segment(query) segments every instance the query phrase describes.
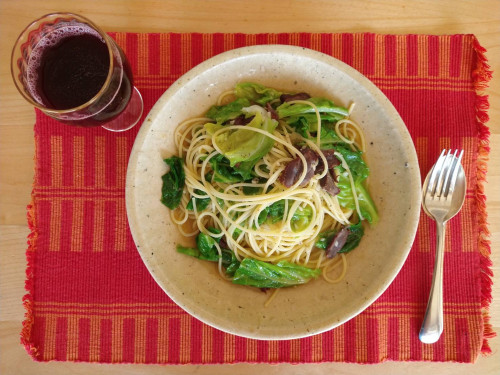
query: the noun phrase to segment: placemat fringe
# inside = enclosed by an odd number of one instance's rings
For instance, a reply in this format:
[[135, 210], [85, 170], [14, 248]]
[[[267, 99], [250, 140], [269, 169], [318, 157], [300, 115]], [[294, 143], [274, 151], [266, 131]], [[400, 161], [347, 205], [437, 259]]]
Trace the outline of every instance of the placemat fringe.
[[480, 45], [478, 40], [474, 36], [473, 41], [473, 47], [476, 53], [477, 59], [475, 68], [472, 73], [476, 95], [475, 107], [478, 125], [479, 137], [478, 147], [477, 174], [477, 183], [475, 196], [478, 209], [479, 233], [478, 242], [478, 246], [481, 256], [480, 260], [481, 274], [481, 302], [484, 326], [483, 337], [483, 341], [481, 351], [482, 355], [491, 354], [492, 351], [487, 340], [497, 336], [490, 323], [489, 308], [492, 301], [492, 262], [490, 258], [491, 251], [490, 240], [490, 233], [487, 225], [486, 198], [484, 191], [484, 186], [486, 182], [487, 164], [489, 157], [489, 138], [490, 132], [486, 123], [490, 120], [487, 111], [489, 107], [488, 95], [481, 94], [481, 91], [487, 88], [492, 77], [492, 72], [486, 58], [486, 49]]
[[34, 283], [33, 277], [34, 275], [34, 260], [36, 248], [37, 233], [35, 220], [36, 220], [34, 201], [32, 201], [27, 207], [27, 220], [30, 231], [27, 238], [28, 247], [26, 251], [26, 259], [27, 263], [26, 270], [25, 289], [27, 292], [22, 299], [25, 310], [25, 318], [22, 324], [23, 327], [21, 333], [21, 343], [25, 348], [28, 353], [36, 361], [38, 357], [38, 348], [36, 347], [31, 339], [32, 330], [34, 323], [33, 305]]

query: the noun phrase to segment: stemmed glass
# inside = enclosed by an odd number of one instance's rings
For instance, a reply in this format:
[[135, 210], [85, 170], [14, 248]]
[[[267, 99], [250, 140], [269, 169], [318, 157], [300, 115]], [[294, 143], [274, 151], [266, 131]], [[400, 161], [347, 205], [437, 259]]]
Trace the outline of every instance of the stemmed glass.
[[18, 38], [13, 49], [11, 59], [11, 71], [16, 87], [26, 100], [46, 114], [65, 124], [84, 126], [99, 126], [112, 131], [122, 131], [130, 129], [140, 120], [143, 110], [143, 101], [140, 93], [133, 85], [133, 77], [130, 66], [123, 52], [113, 39], [91, 21], [82, 16], [69, 13], [52, 13], [44, 16], [36, 20], [24, 29]]

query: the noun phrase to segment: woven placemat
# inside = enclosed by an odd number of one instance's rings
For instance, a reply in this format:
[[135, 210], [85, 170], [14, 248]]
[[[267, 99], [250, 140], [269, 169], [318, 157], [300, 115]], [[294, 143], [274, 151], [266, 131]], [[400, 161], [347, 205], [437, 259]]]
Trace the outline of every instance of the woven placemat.
[[424, 178], [442, 148], [461, 148], [465, 150], [464, 163], [468, 183], [465, 203], [459, 215], [450, 222], [446, 242], [444, 297], [445, 328], [441, 339], [435, 345], [424, 345], [417, 339], [427, 300], [433, 267], [435, 230], [433, 222], [423, 214], [412, 250], [401, 272], [384, 294], [363, 313], [336, 329], [304, 339], [281, 341], [257, 341], [227, 334], [205, 325], [182, 310], [166, 296], [147, 271], [135, 247], [127, 225], [124, 190], [128, 157], [139, 127], [123, 133], [108, 132], [101, 128], [80, 128], [61, 125], [38, 111], [35, 124], [36, 166], [29, 220], [30, 228], [25, 305], [27, 311], [21, 340], [35, 360], [152, 363], [321, 362], [326, 361], [373, 363], [389, 360], [415, 360], [473, 362], [479, 354], [490, 352], [486, 338], [493, 336], [486, 310], [491, 300], [491, 274], [483, 188], [488, 153], [487, 98], [480, 93], [491, 76], [482, 48], [473, 35], [432, 36], [427, 35], [325, 34], [153, 34], [111, 33], [129, 58], [135, 77], [135, 83], [143, 95], [146, 113], [169, 85], [190, 68], [218, 53], [241, 46], [278, 43], [305, 46], [338, 58], [362, 72], [384, 92], [400, 113], [412, 136]]

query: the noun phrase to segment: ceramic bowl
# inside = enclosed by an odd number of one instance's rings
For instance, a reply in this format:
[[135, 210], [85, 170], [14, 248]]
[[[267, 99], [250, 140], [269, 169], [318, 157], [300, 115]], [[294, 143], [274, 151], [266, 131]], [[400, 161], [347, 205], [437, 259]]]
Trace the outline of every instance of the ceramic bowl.
[[[288, 339], [304, 337], [328, 330], [344, 323], [364, 310], [378, 298], [396, 277], [407, 257], [415, 236], [420, 212], [420, 173], [415, 149], [406, 127], [393, 105], [375, 85], [360, 73], [342, 62], [321, 53], [298, 47], [275, 45], [266, 45], [236, 49], [220, 54], [196, 66], [171, 85], [153, 107], [138, 133], [129, 161], [126, 186], [126, 204], [130, 228], [138, 250], [149, 272], [168, 296], [187, 312], [205, 323], [226, 332], [255, 339]], [[162, 176], [168, 169], [162, 159], [177, 153], [173, 135], [175, 127], [184, 120], [201, 115], [212, 105], [220, 94], [242, 81], [252, 81], [283, 90], [307, 92], [314, 96], [325, 96], [344, 106], [356, 102], [352, 117], [363, 129], [367, 141], [366, 160], [370, 168], [369, 189], [379, 212], [380, 220], [376, 226], [367, 229], [359, 247], [347, 255], [349, 266], [344, 280], [336, 285], [328, 284], [320, 278], [305, 285], [282, 289], [268, 307], [263, 307], [269, 295], [256, 288], [235, 285], [221, 278], [214, 263], [201, 261], [176, 252], [176, 243], [188, 244], [171, 221], [167, 208], [160, 203]]]

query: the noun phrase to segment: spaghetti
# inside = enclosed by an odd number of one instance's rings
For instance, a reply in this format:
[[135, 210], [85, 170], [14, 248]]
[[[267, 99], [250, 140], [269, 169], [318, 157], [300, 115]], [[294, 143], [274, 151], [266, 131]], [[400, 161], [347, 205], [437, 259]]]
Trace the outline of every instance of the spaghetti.
[[[367, 193], [354, 171], [365, 165], [361, 157], [365, 146], [364, 136], [359, 126], [349, 118], [350, 110], [334, 106], [332, 102], [324, 99], [287, 96], [278, 91], [253, 83], [243, 83], [230, 92], [224, 92], [206, 116], [187, 120], [180, 124], [175, 131], [175, 139], [185, 178], [178, 206], [171, 211], [171, 218], [185, 237], [204, 235], [215, 257], [181, 247], [188, 254], [204, 259], [216, 261], [222, 277], [248, 285], [270, 287], [296, 285], [292, 283], [256, 282], [270, 273], [272, 279], [276, 272], [295, 273], [284, 277], [293, 278], [304, 269], [314, 271], [313, 277], [322, 272], [324, 280], [333, 283], [340, 282], [346, 273], [348, 262], [343, 250], [352, 235], [352, 228], [357, 229], [353, 247], [357, 246], [362, 235], [361, 220], [376, 221], [375, 209], [366, 216], [359, 202], [374, 202], [358, 195]], [[250, 275], [241, 270], [250, 258], [258, 271]], [[335, 182], [336, 194], [324, 187], [328, 178]], [[357, 166], [350, 166], [353, 155], [359, 158]], [[342, 246], [330, 251], [340, 239]], [[308, 281], [312, 277], [304, 277], [298, 284]], [[259, 93], [264, 89], [272, 91], [263, 95]], [[228, 269], [236, 264], [236, 273]], [[332, 156], [335, 160], [334, 167], [330, 167]], [[277, 265], [280, 269], [266, 269]], [[224, 112], [231, 112], [230, 116], [224, 116]], [[342, 185], [347, 186], [342, 193]]]

